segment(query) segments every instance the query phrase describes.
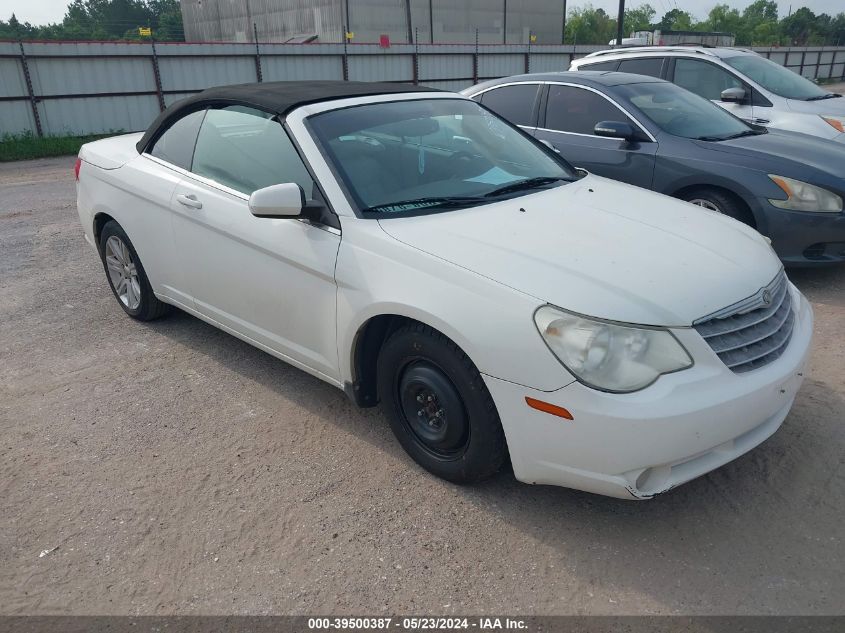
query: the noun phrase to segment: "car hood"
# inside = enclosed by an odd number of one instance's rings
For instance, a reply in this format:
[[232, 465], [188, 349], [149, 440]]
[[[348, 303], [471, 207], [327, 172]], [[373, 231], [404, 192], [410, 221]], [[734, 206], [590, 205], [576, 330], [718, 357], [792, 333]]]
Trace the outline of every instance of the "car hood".
[[697, 319], [752, 295], [775, 277], [781, 265], [764, 238], [750, 228], [722, 215], [659, 194], [591, 175], [579, 181], [502, 202], [468, 209], [411, 217], [378, 220], [383, 230], [396, 240], [567, 310], [607, 319], [648, 325], [689, 326]]
[[[706, 149], [738, 156], [765, 159], [771, 161], [771, 167], [765, 166], [772, 173], [778, 173], [779, 162], [784, 161], [814, 168], [834, 176], [841, 177], [841, 166], [845, 161], [845, 148], [841, 143], [805, 134], [783, 130], [769, 129], [768, 133], [717, 142], [695, 141], [697, 145]], [[780, 174], [787, 176], [791, 174]]]
[[831, 98], [815, 101], [807, 101], [791, 99], [786, 100], [788, 108], [794, 112], [811, 114], [826, 115], [845, 116], [845, 97]]

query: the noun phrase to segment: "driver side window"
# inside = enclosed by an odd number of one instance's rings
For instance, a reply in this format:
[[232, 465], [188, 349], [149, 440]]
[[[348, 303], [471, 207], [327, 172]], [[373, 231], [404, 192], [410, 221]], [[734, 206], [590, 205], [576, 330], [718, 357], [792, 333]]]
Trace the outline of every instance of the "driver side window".
[[225, 108], [208, 110], [198, 135], [191, 171], [247, 195], [259, 189], [276, 184], [295, 182], [302, 187], [307, 198], [312, 196], [314, 183], [282, 125], [269, 114], [256, 109], [242, 106], [230, 106]]
[[636, 130], [638, 126], [624, 113], [609, 101], [600, 95], [586, 89], [570, 86], [551, 84], [549, 88], [545, 123], [544, 127], [551, 130], [588, 135], [593, 135], [596, 124], [603, 121], [616, 121], [630, 123]]

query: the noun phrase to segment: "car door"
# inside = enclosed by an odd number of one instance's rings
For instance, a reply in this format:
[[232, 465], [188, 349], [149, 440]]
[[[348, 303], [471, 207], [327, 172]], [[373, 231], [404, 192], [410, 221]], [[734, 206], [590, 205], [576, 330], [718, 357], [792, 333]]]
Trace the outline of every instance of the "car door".
[[185, 171], [190, 167], [192, 151], [204, 114], [204, 109], [186, 114], [174, 122], [160, 135], [138, 160], [131, 161], [119, 172], [128, 178], [121, 189], [124, 194], [130, 194], [124, 202], [124, 206], [132, 211], [131, 217], [123, 221], [124, 228], [131, 233], [134, 245], [142, 255], [149, 278], [153, 281], [155, 292], [179, 303], [191, 303], [186, 280], [173, 242], [171, 208], [174, 192]]
[[198, 135], [190, 173], [178, 183], [173, 200], [173, 233], [196, 310], [219, 324], [325, 376], [337, 379], [335, 263], [341, 235], [336, 229], [295, 218], [274, 219], [253, 217], [247, 205], [251, 192], [277, 183], [296, 182], [310, 198], [316, 186], [281, 123], [266, 113], [240, 105], [208, 110]]
[[[658, 145], [646, 131], [607, 96], [591, 88], [569, 84], [549, 83], [545, 107], [535, 134], [537, 138], [552, 144], [570, 163], [599, 175], [646, 188], [651, 188], [656, 153]], [[633, 141], [595, 136], [593, 131], [598, 122], [613, 121], [627, 122], [642, 133], [642, 138], [650, 140]]]
[[[679, 57], [673, 59], [672, 81], [677, 85], [714, 102], [721, 107], [747, 122], [754, 123], [755, 114], [752, 102], [751, 88], [732, 73], [712, 62], [698, 59]], [[742, 102], [726, 102], [721, 100], [721, 92], [729, 88], [739, 88], [746, 91], [746, 99]]]

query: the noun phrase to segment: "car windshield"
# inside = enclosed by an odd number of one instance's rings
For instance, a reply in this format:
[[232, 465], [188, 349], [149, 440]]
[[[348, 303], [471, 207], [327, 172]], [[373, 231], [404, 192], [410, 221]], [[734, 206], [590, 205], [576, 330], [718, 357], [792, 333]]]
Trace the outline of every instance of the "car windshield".
[[694, 139], [711, 140], [721, 140], [759, 133], [752, 128], [710, 101], [667, 82], [650, 82], [619, 86], [618, 88], [628, 100], [659, 128], [673, 135]]
[[757, 55], [739, 55], [731, 57], [724, 58], [725, 62], [764, 88], [781, 97], [799, 100], [813, 100], [831, 95], [809, 80], [776, 63]]
[[424, 99], [388, 102], [329, 111], [309, 118], [308, 122], [325, 155], [341, 178], [359, 210], [369, 215], [398, 215], [474, 206], [558, 185], [579, 178], [566, 162], [540, 147], [516, 128], [472, 101], [461, 99]]

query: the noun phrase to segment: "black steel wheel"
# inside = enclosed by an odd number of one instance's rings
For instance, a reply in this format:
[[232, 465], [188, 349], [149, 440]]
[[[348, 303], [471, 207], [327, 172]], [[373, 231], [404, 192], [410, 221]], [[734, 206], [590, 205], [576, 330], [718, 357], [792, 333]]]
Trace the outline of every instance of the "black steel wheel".
[[456, 483], [471, 483], [485, 479], [499, 470], [507, 456], [506, 442], [495, 405], [480, 374], [466, 354], [444, 335], [422, 324], [413, 322], [394, 331], [381, 348], [377, 367], [379, 396], [395, 435], [406, 451], [416, 462], [435, 475]]
[[446, 374], [438, 367], [426, 360], [413, 360], [396, 376], [398, 392], [395, 397], [401, 402], [402, 418], [408, 430], [423, 449], [437, 457], [447, 459], [455, 456], [464, 450], [469, 441], [469, 422], [459, 393]]

